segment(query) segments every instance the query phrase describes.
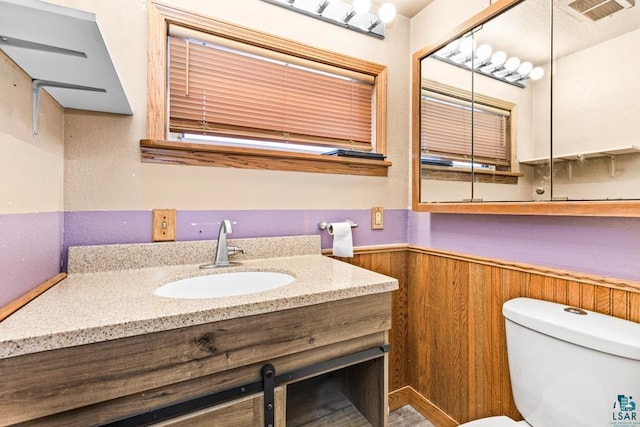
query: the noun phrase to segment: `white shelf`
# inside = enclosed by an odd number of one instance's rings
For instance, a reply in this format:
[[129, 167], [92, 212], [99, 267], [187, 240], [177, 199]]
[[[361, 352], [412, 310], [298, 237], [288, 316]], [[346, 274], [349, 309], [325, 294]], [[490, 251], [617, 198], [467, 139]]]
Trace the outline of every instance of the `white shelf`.
[[[42, 87], [63, 107], [77, 109], [131, 115], [132, 111], [104, 42], [94, 14], [36, 0], [0, 0], [0, 48], [34, 80], [34, 89]], [[37, 118], [37, 100], [34, 95], [34, 118]]]
[[[619, 155], [636, 153], [640, 153], [640, 146], [630, 145], [630, 146], [610, 148], [600, 150], [576, 153], [572, 153], [560, 155], [556, 155], [552, 158], [554, 162], [565, 161], [571, 161], [594, 158], [601, 157], [609, 157]], [[522, 164], [535, 165], [548, 163], [550, 157], [539, 157], [518, 161]]]

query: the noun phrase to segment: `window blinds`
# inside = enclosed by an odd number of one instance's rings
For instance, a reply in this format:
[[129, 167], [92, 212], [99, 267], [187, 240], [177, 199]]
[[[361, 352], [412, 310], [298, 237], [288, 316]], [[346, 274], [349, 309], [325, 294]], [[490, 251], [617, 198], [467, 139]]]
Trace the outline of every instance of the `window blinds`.
[[[469, 102], [430, 91], [423, 91], [421, 106], [421, 145], [423, 153], [448, 158], [470, 160], [472, 155], [475, 162], [482, 162], [494, 165], [509, 165], [509, 139], [508, 120], [510, 112], [493, 107], [477, 104], [473, 105]], [[473, 117], [473, 148], [472, 145], [472, 113]]]
[[374, 95], [374, 80], [369, 75], [359, 79], [349, 75], [356, 74], [345, 69], [345, 75], [330, 73], [320, 63], [316, 70], [299, 65], [299, 61], [282, 61], [282, 53], [267, 57], [256, 53], [256, 47], [244, 52], [228, 45], [216, 44], [179, 35], [169, 34], [169, 128], [171, 132], [198, 133], [219, 136], [258, 139], [365, 150], [372, 150], [372, 107]]

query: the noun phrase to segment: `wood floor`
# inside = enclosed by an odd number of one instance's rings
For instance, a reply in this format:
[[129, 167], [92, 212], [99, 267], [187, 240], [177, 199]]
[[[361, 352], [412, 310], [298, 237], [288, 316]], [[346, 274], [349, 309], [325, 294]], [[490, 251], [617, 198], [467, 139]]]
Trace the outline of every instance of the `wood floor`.
[[[353, 406], [340, 404], [335, 404], [340, 400], [337, 399], [328, 406], [335, 406], [330, 410], [311, 411], [306, 416], [296, 417], [296, 421], [292, 424], [288, 419], [287, 425], [294, 425], [298, 427], [333, 427], [338, 426], [361, 427], [370, 427], [371, 425]], [[388, 427], [436, 427], [410, 406], [405, 406], [390, 413]]]
[[433, 427], [435, 426], [423, 417], [423, 416], [410, 406], [408, 405], [392, 411], [389, 415], [389, 427]]

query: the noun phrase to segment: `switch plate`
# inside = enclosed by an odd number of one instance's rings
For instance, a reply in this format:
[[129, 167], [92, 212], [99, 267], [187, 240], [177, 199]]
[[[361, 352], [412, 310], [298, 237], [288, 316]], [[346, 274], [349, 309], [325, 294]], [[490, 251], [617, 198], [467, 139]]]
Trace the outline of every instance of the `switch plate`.
[[384, 211], [383, 207], [373, 207], [371, 210], [371, 229], [375, 230], [378, 229], [383, 229], [384, 227]]
[[152, 241], [175, 241], [176, 235], [176, 209], [152, 209]]

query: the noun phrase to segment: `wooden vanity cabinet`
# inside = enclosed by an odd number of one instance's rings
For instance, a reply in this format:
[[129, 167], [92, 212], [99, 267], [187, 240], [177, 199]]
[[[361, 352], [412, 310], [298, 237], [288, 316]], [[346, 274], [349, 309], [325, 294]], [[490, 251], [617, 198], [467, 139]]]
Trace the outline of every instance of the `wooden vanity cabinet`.
[[[391, 325], [391, 293], [385, 292], [301, 307], [84, 345], [0, 359], [0, 425], [26, 423], [32, 425], [79, 426], [104, 424], [167, 406], [261, 381], [261, 367], [272, 363], [277, 375], [299, 370], [386, 346]], [[387, 422], [387, 354], [316, 374], [323, 375], [341, 390], [373, 427], [386, 426]], [[174, 426], [193, 425], [247, 426], [256, 425], [256, 408], [260, 397], [248, 394], [229, 402], [161, 424]], [[287, 408], [276, 412], [276, 426], [295, 425], [282, 420], [285, 412], [289, 412], [290, 386], [294, 391], [301, 379], [283, 386], [277, 394]], [[224, 419], [227, 424], [216, 424]]]

